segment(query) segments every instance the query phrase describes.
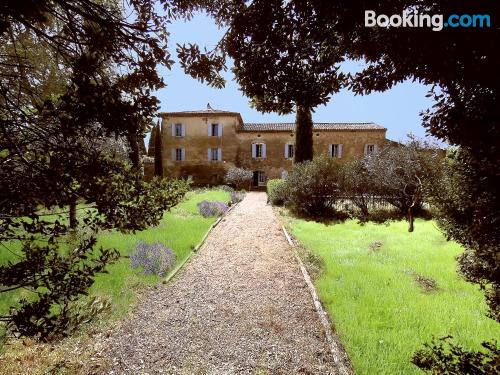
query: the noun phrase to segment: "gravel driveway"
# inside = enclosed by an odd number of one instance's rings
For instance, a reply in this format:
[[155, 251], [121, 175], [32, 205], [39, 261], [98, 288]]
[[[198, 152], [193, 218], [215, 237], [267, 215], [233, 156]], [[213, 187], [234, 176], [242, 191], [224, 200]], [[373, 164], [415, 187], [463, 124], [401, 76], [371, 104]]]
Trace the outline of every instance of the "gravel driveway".
[[266, 206], [266, 194], [252, 192], [229, 213], [211, 233], [199, 251], [172, 281], [147, 292], [138, 308], [106, 338], [102, 337], [104, 350], [94, 363], [99, 365], [86, 371], [102, 373], [197, 374], [337, 374], [309, 292], [296, 262], [270, 206]]

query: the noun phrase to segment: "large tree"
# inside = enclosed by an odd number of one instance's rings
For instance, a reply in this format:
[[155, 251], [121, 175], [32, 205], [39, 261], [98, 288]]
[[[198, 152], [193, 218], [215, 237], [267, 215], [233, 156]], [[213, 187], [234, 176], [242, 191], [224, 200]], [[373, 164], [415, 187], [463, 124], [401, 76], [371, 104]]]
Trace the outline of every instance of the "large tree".
[[434, 100], [433, 107], [422, 114], [423, 124], [431, 134], [462, 149], [461, 157], [456, 159], [455, 168], [466, 170], [473, 178], [462, 179], [463, 190], [469, 192], [466, 197], [462, 195], [460, 204], [464, 209], [464, 216], [449, 215], [451, 211], [442, 206], [440, 210], [449, 225], [444, 227], [450, 237], [465, 246], [468, 256], [461, 258], [461, 266], [467, 279], [484, 287], [492, 310], [490, 315], [499, 321], [500, 275], [498, 261], [500, 245], [500, 197], [497, 192], [500, 181], [499, 165], [500, 155], [500, 109], [498, 105], [500, 98], [500, 76], [498, 72], [500, 57], [496, 47], [500, 41], [500, 29], [496, 23], [500, 17], [500, 4], [496, 2], [485, 2], [479, 3], [464, 1], [445, 2], [392, 0], [382, 2], [370, 3], [369, 8], [379, 14], [401, 14], [406, 11], [430, 14], [442, 14], [445, 18], [452, 14], [485, 14], [490, 16], [492, 27], [462, 28], [445, 27], [442, 31], [434, 31], [430, 28], [364, 27], [364, 14], [368, 5], [363, 1], [313, 1], [309, 4], [330, 20], [342, 41], [342, 49], [348, 58], [366, 60], [366, 67], [351, 78], [350, 87], [357, 94], [368, 94], [374, 91], [384, 91], [407, 79], [419, 81], [432, 87], [429, 94]]
[[[328, 102], [330, 94], [338, 92], [342, 86], [343, 76], [338, 70], [338, 64], [344, 60], [336, 48], [337, 38], [327, 20], [304, 0], [257, 0], [247, 4], [243, 2], [232, 2], [223, 10], [212, 4], [207, 5], [228, 29], [217, 50], [212, 51], [212, 55], [222, 52], [222, 58], [226, 53], [235, 62], [232, 70], [241, 89], [250, 99], [254, 107], [262, 112], [276, 112], [281, 114], [296, 113], [296, 135], [294, 161], [299, 162], [313, 159], [313, 126], [311, 114], [315, 107]], [[200, 56], [197, 46], [179, 47], [180, 56], [188, 72], [200, 78], [206, 78], [211, 73], [210, 69], [191, 71], [193, 61], [204, 62], [204, 55]], [[324, 23], [326, 28], [314, 28], [318, 23]]]
[[[159, 222], [165, 210], [177, 203], [187, 189], [184, 182], [154, 180], [150, 183], [144, 182], [141, 173], [139, 144], [158, 108], [158, 100], [150, 93], [164, 85], [156, 70], [156, 64], [172, 65], [166, 50], [166, 17], [156, 14], [153, 0], [131, 0], [123, 10], [119, 2], [108, 0], [78, 0], [70, 2], [57, 0], [22, 0], [3, 3], [0, 7], [0, 237], [3, 252], [9, 253], [10, 262], [0, 265], [0, 292], [7, 293], [24, 288], [33, 292], [29, 299], [19, 301], [11, 312], [1, 317], [17, 334], [38, 335], [43, 338], [67, 332], [72, 315], [71, 304], [88, 290], [96, 273], [105, 271], [105, 265], [118, 256], [114, 249], [96, 249], [96, 234], [100, 230], [114, 228], [125, 231], [134, 231]], [[70, 204], [74, 223], [75, 202], [92, 204], [93, 210], [83, 210], [81, 220], [85, 231], [76, 236], [70, 234], [67, 222], [47, 217], [47, 210], [63, 211]], [[110, 138], [127, 141], [128, 156], [120, 157], [109, 150]], [[168, 4], [167, 14], [171, 16], [177, 9]]]
[[[467, 250], [467, 256], [461, 258], [461, 267], [468, 280], [479, 283], [487, 294], [492, 317], [499, 321], [500, 293], [499, 255], [500, 243], [500, 196], [497, 192], [500, 181], [499, 165], [500, 155], [500, 85], [498, 45], [500, 41], [500, 3], [495, 1], [477, 2], [466, 1], [390, 0], [367, 2], [363, 0], [342, 0], [336, 1], [320, 0], [282, 2], [281, 10], [272, 10], [278, 15], [292, 4], [301, 3], [300, 12], [318, 15], [310, 21], [296, 24], [313, 42], [324, 42], [323, 29], [336, 37], [321, 45], [327, 50], [331, 47], [346, 58], [365, 61], [365, 68], [349, 77], [349, 87], [357, 94], [368, 94], [375, 91], [384, 91], [405, 80], [413, 80], [432, 86], [428, 95], [434, 99], [434, 106], [423, 113], [422, 120], [429, 133], [444, 141], [460, 147], [461, 151], [454, 167], [465, 172], [462, 182], [467, 195], [459, 194], [461, 204], [439, 208], [447, 224], [444, 228], [450, 237], [463, 245]], [[418, 13], [430, 15], [442, 15], [445, 23], [449, 15], [488, 15], [491, 23], [482, 27], [445, 27], [438, 32], [429, 27], [365, 27], [365, 13], [368, 9], [379, 15], [402, 15], [406, 13]], [[246, 14], [247, 0], [212, 1], [198, 0], [197, 5], [209, 11], [219, 23], [231, 27], [233, 20], [240, 20]], [[216, 70], [224, 66], [214, 51], [204, 55], [205, 78], [217, 77]], [[274, 77], [285, 86], [301, 79], [277, 70]], [[460, 206], [464, 208], [462, 216], [454, 209]], [[192, 52], [186, 62], [196, 60]], [[281, 26], [278, 21], [272, 26], [278, 30]], [[244, 38], [235, 43], [246, 43]], [[257, 26], [261, 20], [253, 19]], [[214, 63], [207, 62], [212, 56]], [[292, 39], [288, 45], [295, 45]]]

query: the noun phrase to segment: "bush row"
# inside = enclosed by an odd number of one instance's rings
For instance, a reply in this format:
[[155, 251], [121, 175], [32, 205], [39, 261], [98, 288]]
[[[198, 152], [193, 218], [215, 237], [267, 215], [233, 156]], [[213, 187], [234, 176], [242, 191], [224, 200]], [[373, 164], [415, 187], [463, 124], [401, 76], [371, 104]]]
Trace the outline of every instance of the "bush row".
[[410, 145], [389, 147], [378, 153], [365, 158], [344, 163], [323, 156], [316, 158], [312, 161], [296, 164], [290, 172], [286, 180], [277, 179], [268, 181], [267, 188], [269, 202], [274, 205], [286, 205], [296, 216], [324, 218], [347, 214], [365, 219], [372, 215], [379, 215], [382, 210], [384, 218], [389, 213], [399, 215], [422, 215], [426, 188], [426, 184], [432, 183], [437, 177], [438, 165], [442, 161], [437, 149], [424, 148], [421, 144], [408, 144]]

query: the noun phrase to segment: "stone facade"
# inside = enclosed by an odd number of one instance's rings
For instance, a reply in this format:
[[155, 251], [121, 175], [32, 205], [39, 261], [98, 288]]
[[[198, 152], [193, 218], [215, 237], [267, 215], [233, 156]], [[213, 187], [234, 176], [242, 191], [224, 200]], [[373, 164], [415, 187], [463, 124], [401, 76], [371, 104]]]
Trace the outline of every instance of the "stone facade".
[[[287, 146], [294, 144], [294, 124], [285, 123], [271, 124], [252, 124], [244, 123], [239, 113], [209, 109], [200, 111], [170, 112], [162, 113], [162, 148], [164, 176], [179, 178], [191, 178], [195, 184], [204, 185], [221, 184], [227, 170], [236, 166], [252, 170], [254, 174], [254, 185], [264, 185], [267, 179], [283, 177], [292, 167], [292, 157], [293, 147]], [[326, 154], [331, 157], [332, 153], [343, 160], [361, 157], [367, 152], [371, 152], [386, 144], [386, 129], [373, 123], [314, 123], [314, 155]]]

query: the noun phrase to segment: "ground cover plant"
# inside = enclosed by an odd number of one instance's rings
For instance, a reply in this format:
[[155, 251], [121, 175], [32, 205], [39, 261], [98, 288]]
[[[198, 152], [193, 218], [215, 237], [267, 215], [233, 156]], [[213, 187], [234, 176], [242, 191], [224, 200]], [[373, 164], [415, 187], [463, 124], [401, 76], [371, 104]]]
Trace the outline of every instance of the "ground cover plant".
[[244, 198], [246, 194], [247, 193], [243, 190], [241, 191], [234, 191], [230, 192], [230, 202], [231, 204], [235, 204], [241, 202]]
[[229, 208], [227, 204], [223, 202], [219, 201], [208, 201], [206, 200], [199, 202], [197, 206], [199, 212], [204, 218], [210, 217], [219, 216], [226, 212]]
[[[500, 330], [497, 324], [486, 316], [487, 307], [481, 292], [477, 286], [466, 282], [456, 272], [457, 263], [455, 257], [464, 250], [457, 244], [446, 240], [433, 221], [417, 220], [418, 230], [409, 234], [405, 229], [406, 223], [401, 221], [383, 225], [372, 223], [361, 224], [352, 219], [342, 223], [328, 226], [320, 223], [287, 217], [292, 234], [311, 252], [313, 257], [319, 257], [323, 268], [315, 282], [320, 297], [330, 315], [352, 361], [356, 374], [417, 374], [421, 371], [411, 363], [414, 353], [421, 349], [424, 343], [432, 341], [433, 337], [453, 336], [453, 342], [468, 350], [480, 350], [482, 342], [500, 338]], [[421, 355], [420, 364], [424, 359], [429, 366], [430, 361]]]
[[[158, 226], [153, 227], [134, 233], [121, 233], [117, 231], [105, 231], [100, 233], [97, 238], [97, 246], [117, 249], [121, 256], [117, 261], [107, 267], [108, 273], [98, 275], [89, 292], [89, 296], [82, 299], [90, 300], [97, 297], [101, 300], [108, 301], [110, 305], [110, 318], [115, 319], [121, 317], [133, 306], [136, 296], [136, 290], [145, 285], [157, 283], [163, 278], [156, 275], [143, 275], [143, 268], [131, 269], [131, 261], [128, 257], [133, 253], [140, 242], [148, 244], [159, 243], [172, 250], [178, 264], [186, 258], [201, 239], [216, 218], [212, 217], [203, 218], [198, 212], [197, 205], [202, 200], [210, 200], [229, 201], [229, 193], [221, 190], [205, 190], [189, 192], [184, 200], [169, 212], [165, 213]], [[16, 304], [21, 297], [29, 297], [29, 292], [22, 289], [0, 294], [0, 314], [3, 314]], [[0, 252], [0, 265], [16, 259], [16, 255], [8, 252]]]

